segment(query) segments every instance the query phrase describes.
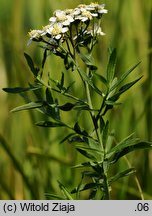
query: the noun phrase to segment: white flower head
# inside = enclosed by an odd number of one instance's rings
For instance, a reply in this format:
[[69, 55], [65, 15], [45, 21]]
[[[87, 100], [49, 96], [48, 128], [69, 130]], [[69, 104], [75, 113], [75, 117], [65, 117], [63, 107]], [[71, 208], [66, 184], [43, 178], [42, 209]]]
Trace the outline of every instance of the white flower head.
[[81, 9], [79, 8], [75, 8], [73, 11], [73, 15], [76, 16], [81, 14]]
[[65, 9], [64, 12], [65, 10], [66, 15], [72, 15], [73, 17], [73, 13], [74, 9]]
[[104, 7], [106, 6], [104, 4], [92, 3], [91, 4], [86, 6], [86, 9], [89, 11], [97, 13], [99, 15], [107, 13], [108, 12]]
[[71, 22], [74, 22], [74, 20], [71, 14], [66, 14], [66, 12], [65, 11], [57, 10], [54, 12], [54, 17], [51, 17], [49, 20], [50, 22], [55, 23], [56, 22], [57, 23], [58, 22], [65, 26], [69, 26]]
[[39, 39], [41, 36], [42, 31], [40, 30], [32, 30], [28, 33], [31, 39]]
[[62, 35], [68, 31], [69, 30], [68, 27], [62, 27], [64, 26], [60, 23], [56, 23], [53, 25], [48, 26], [48, 29], [47, 27], [46, 32], [52, 36], [54, 38], [58, 40], [62, 37]]
[[92, 19], [92, 15], [91, 12], [90, 12], [86, 10], [82, 10], [82, 17], [83, 17], [85, 18], [81, 20], [87, 19], [91, 20]]
[[[41, 41], [46, 42], [45, 40], [47, 39], [58, 40], [57, 43], [60, 39], [63, 42], [70, 37], [71, 34], [66, 34], [69, 30], [70, 29], [74, 29], [75, 31], [72, 35], [73, 38], [77, 38], [80, 34], [82, 37], [82, 32], [85, 36], [85, 34], [90, 34], [93, 36], [100, 35], [104, 35], [104, 34], [101, 29], [101, 27], [97, 24], [101, 18], [103, 13], [107, 13], [107, 11], [104, 7], [106, 6], [104, 4], [92, 3], [88, 5], [83, 4], [79, 4], [78, 7], [74, 8], [75, 9], [56, 10], [53, 14], [53, 16], [48, 20], [50, 21], [49, 25], [47, 25], [41, 30], [32, 30], [29, 34], [30, 36], [29, 45], [33, 40], [38, 42]], [[71, 25], [76, 25], [76, 31], [75, 28], [71, 28]], [[81, 25], [78, 24], [80, 23], [86, 23]], [[84, 25], [86, 24], [87, 21], [87, 25]], [[84, 26], [84, 31], [83, 29]]]
[[42, 34], [41, 36], [42, 32], [41, 30], [32, 30], [28, 33], [30, 37], [30, 38], [28, 42], [28, 45], [30, 45], [32, 41], [40, 41], [42, 38]]
[[105, 6], [106, 5], [102, 4], [100, 5], [99, 5], [95, 7], [98, 13], [100, 14], [104, 14], [108, 13], [108, 10], [104, 8]]
[[88, 20], [92, 20], [93, 16], [90, 11], [85, 10], [87, 9], [81, 8], [80, 10], [80, 14], [78, 14], [75, 18], [76, 20], [80, 20], [80, 21], [84, 22]]
[[55, 23], [57, 20], [55, 16], [51, 17], [50, 17], [49, 21], [53, 23]]
[[43, 36], [47, 35], [49, 27], [50, 29], [51, 27], [51, 25], [46, 25], [45, 27], [44, 25], [41, 35]]

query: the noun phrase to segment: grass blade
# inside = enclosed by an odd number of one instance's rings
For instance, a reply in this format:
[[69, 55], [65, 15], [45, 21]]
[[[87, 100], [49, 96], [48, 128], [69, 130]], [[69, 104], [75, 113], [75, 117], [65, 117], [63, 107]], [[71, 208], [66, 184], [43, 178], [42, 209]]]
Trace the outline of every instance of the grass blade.
[[30, 190], [32, 195], [34, 199], [37, 199], [37, 197], [34, 190], [33, 191], [33, 187], [25, 173], [23, 168], [20, 162], [13, 153], [7, 143], [4, 138], [0, 135], [0, 142], [3, 148], [13, 163], [16, 169], [21, 175], [26, 185], [29, 189]]

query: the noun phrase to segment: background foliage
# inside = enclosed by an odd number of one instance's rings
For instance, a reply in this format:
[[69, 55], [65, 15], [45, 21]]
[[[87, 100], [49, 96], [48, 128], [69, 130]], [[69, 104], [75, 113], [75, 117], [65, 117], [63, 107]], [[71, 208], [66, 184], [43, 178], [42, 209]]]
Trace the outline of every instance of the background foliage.
[[[59, 144], [66, 132], [63, 128], [60, 132], [55, 129], [45, 129], [36, 127], [33, 122], [43, 120], [44, 116], [34, 111], [10, 114], [9, 111], [13, 108], [24, 103], [22, 99], [15, 95], [8, 95], [0, 90], [0, 199], [29, 199], [33, 198], [42, 199], [46, 198], [48, 193], [60, 193], [58, 186], [57, 180], [61, 180], [68, 189], [73, 188], [80, 179], [79, 171], [69, 168], [82, 159], [76, 153], [70, 144]], [[141, 81], [120, 99], [124, 103], [109, 114], [112, 122], [110, 127], [115, 133], [118, 140], [120, 140], [134, 131], [139, 138], [152, 141], [152, 126], [151, 122], [152, 116], [152, 43], [152, 4], [151, 0], [122, 0], [113, 1], [111, 0], [105, 0], [106, 6], [109, 12], [102, 20], [103, 31], [107, 34], [101, 38], [94, 54], [96, 63], [104, 75], [105, 67], [107, 60], [107, 48], [110, 46], [117, 48], [118, 58], [117, 70], [119, 75], [140, 60], [143, 61], [132, 75], [134, 79], [140, 75], [144, 75]], [[30, 72], [26, 64], [23, 53], [26, 52], [30, 54], [38, 64], [42, 58], [42, 54], [39, 48], [34, 43], [29, 47], [27, 47], [27, 32], [31, 29], [39, 29], [47, 23], [54, 10], [59, 9], [72, 8], [81, 3], [90, 3], [90, 0], [78, 0], [74, 1], [70, 0], [59, 0], [55, 1], [47, 0], [39, 1], [41, 0], [0, 0], [0, 88], [10, 86], [8, 87], [20, 86], [27, 87], [27, 83], [32, 79]], [[128, 158], [130, 162], [137, 170], [137, 174], [146, 199], [152, 199], [152, 193], [151, 183], [152, 175], [152, 152], [144, 150], [129, 154]], [[113, 199], [136, 199], [140, 198], [139, 192], [133, 176], [128, 178], [122, 179], [114, 185], [113, 194]], [[62, 62], [57, 62], [55, 57], [51, 56], [46, 66], [46, 71], [52, 71], [53, 76], [58, 80], [61, 75]], [[127, 166], [126, 161], [122, 160], [119, 166], [113, 167], [116, 172]], [[77, 79], [76, 75], [72, 73], [68, 79]], [[63, 117], [70, 122], [72, 119], [72, 115]], [[84, 126], [87, 125], [87, 119], [83, 119]], [[76, 91], [82, 88], [78, 84]], [[93, 99], [97, 103], [96, 98]], [[86, 195], [84, 192], [84, 200]]]

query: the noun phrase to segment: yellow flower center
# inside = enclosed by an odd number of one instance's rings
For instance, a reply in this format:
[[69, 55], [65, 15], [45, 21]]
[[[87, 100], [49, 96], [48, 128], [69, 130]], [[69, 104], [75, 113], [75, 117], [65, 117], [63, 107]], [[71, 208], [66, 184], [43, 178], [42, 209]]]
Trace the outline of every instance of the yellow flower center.
[[58, 15], [57, 17], [57, 21], [63, 21], [67, 20], [67, 19], [66, 15]]
[[52, 30], [52, 35], [57, 35], [61, 33], [61, 29], [58, 25], [54, 25], [54, 28]]
[[88, 11], [83, 11], [82, 14], [84, 16], [91, 20], [92, 18], [92, 16], [90, 12]]

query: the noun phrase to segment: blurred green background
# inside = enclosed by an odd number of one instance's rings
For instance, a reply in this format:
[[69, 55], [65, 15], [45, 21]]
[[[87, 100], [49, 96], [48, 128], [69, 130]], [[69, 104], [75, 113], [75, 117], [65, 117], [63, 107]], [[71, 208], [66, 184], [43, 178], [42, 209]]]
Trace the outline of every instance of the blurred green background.
[[[79, 162], [78, 156], [73, 147], [67, 144], [59, 144], [59, 143], [66, 131], [62, 130], [58, 131], [54, 129], [45, 129], [39, 128], [34, 125], [35, 121], [43, 120], [43, 116], [36, 112], [22, 112], [13, 114], [9, 112], [11, 109], [24, 103], [23, 99], [16, 95], [9, 95], [2, 91], [3, 87], [27, 86], [29, 82], [33, 79], [24, 58], [24, 51], [32, 56], [37, 64], [41, 61], [42, 53], [36, 44], [32, 43], [31, 47], [27, 47], [28, 38], [27, 34], [30, 29], [39, 29], [48, 24], [48, 19], [56, 9], [74, 8], [81, 3], [88, 4], [92, 2], [88, 0], [58, 0], [54, 1], [48, 0], [0, 0], [0, 106], [0, 199], [45, 199], [47, 193], [61, 194], [58, 185], [57, 180], [62, 181], [69, 190], [77, 185], [80, 181], [81, 176], [80, 171], [69, 168]], [[104, 73], [107, 61], [107, 49], [111, 46], [117, 48], [118, 58], [117, 69], [119, 74], [125, 71], [139, 61], [142, 61], [140, 65], [131, 76], [131, 79], [144, 75], [141, 81], [119, 100], [124, 103], [115, 109], [109, 116], [111, 121], [111, 128], [115, 133], [118, 141], [133, 132], [142, 139], [152, 141], [152, 35], [152, 0], [105, 0], [100, 3], [105, 3], [108, 10], [108, 14], [104, 15], [102, 21], [102, 28], [106, 35], [100, 39], [94, 54], [96, 62], [101, 73]], [[137, 175], [143, 191], [145, 199], [152, 199], [152, 189], [151, 185], [152, 177], [152, 151], [145, 150], [129, 154], [128, 158], [130, 162], [137, 170]], [[113, 185], [112, 199], [140, 199], [140, 195], [134, 177], [122, 179]], [[62, 64], [52, 57], [46, 66], [46, 71], [51, 71], [57, 78], [61, 71]], [[116, 172], [126, 167], [126, 162], [122, 160], [118, 166], [114, 167], [114, 171]], [[72, 116], [66, 116], [69, 122]], [[86, 199], [86, 194], [83, 194], [82, 199]], [[83, 126], [87, 125], [86, 119]]]

